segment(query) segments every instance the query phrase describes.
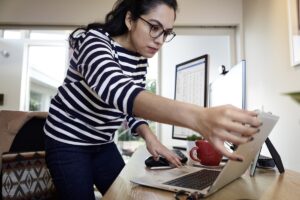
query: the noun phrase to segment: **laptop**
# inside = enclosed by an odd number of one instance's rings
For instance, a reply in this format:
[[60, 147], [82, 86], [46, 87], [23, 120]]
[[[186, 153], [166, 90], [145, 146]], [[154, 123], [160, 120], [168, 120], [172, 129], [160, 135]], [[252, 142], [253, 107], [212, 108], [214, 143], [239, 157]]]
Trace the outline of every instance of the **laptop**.
[[251, 164], [256, 155], [260, 151], [261, 147], [277, 122], [280, 117], [264, 112], [259, 112], [258, 117], [261, 120], [263, 124], [260, 128], [260, 132], [254, 135], [254, 140], [245, 144], [239, 145], [236, 152], [244, 157], [243, 162], [240, 162], [229, 160], [223, 168], [205, 168], [189, 166], [184, 166], [180, 168], [174, 168], [166, 170], [147, 170], [147, 172], [141, 176], [131, 178], [131, 182], [145, 186], [147, 186], [165, 190], [177, 192], [181, 190], [192, 193], [197, 192], [204, 197], [208, 196], [235, 180], [244, 174]]

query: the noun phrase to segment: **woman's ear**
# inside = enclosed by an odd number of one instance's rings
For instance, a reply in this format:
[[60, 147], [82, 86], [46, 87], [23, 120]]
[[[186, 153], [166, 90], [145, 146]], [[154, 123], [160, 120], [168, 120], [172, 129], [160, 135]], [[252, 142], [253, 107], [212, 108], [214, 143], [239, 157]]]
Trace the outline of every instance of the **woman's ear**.
[[130, 11], [127, 11], [125, 18], [125, 23], [128, 29], [128, 31], [130, 31], [132, 27], [132, 15]]

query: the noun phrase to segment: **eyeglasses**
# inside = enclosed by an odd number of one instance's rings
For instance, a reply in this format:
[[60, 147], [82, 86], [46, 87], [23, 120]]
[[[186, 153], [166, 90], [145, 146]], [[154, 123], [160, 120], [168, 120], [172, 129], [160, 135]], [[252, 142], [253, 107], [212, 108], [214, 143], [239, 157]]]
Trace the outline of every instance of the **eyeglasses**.
[[165, 30], [162, 25], [158, 24], [153, 24], [141, 17], [138, 17], [142, 20], [148, 24], [150, 28], [150, 32], [149, 33], [152, 38], [155, 39], [159, 37], [163, 34], [163, 38], [164, 42], [169, 42], [176, 36], [175, 32], [170, 29]]

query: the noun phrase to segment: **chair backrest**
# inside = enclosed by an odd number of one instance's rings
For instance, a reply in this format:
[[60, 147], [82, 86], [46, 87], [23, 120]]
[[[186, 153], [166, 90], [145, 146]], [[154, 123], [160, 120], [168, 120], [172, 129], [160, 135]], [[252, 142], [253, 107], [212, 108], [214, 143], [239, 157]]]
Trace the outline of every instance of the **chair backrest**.
[[10, 153], [17, 152], [23, 152], [38, 151], [42, 151], [45, 149], [44, 140], [44, 133], [43, 129], [46, 119], [44, 118], [37, 117], [33, 117], [26, 122], [15, 137], [13, 141], [9, 150]]
[[36, 112], [6, 111], [0, 111], [0, 140], [3, 139], [1, 151], [1, 184], [0, 184], [2, 192], [1, 199], [6, 200], [27, 200], [42, 199], [47, 200], [52, 199], [56, 199], [56, 194], [54, 186], [52, 182], [51, 176], [45, 162], [45, 154], [44, 133], [43, 129], [46, 119], [46, 113]]
[[[44, 150], [44, 143], [43, 136], [44, 138], [43, 128], [48, 112], [29, 112], [9, 110], [0, 110], [0, 154], [10, 152], [33, 151]], [[1, 168], [1, 162], [0, 165]]]

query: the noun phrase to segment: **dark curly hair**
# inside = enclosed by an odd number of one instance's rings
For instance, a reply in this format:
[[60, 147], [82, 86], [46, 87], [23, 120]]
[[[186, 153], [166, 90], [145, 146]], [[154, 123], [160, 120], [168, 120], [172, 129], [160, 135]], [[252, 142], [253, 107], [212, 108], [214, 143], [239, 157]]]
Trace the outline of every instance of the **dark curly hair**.
[[125, 20], [126, 14], [129, 10], [131, 13], [132, 20], [136, 20], [142, 15], [149, 13], [151, 9], [152, 9], [159, 5], [164, 4], [172, 8], [176, 12], [178, 8], [177, 0], [118, 0], [114, 5], [113, 9], [106, 15], [105, 19], [105, 23], [93, 23], [86, 25], [88, 26], [78, 28], [71, 33], [69, 37], [69, 43], [72, 48], [76, 47], [78, 42], [76, 38], [76, 31], [87, 31], [93, 29], [101, 28], [112, 36], [118, 36], [128, 32], [127, 25], [126, 27]]

